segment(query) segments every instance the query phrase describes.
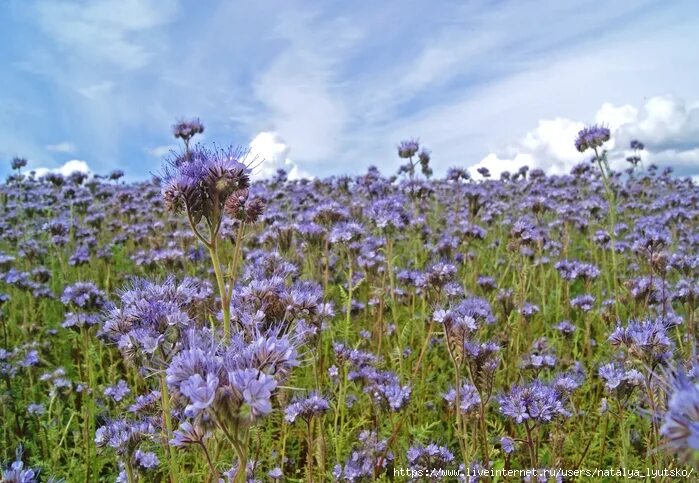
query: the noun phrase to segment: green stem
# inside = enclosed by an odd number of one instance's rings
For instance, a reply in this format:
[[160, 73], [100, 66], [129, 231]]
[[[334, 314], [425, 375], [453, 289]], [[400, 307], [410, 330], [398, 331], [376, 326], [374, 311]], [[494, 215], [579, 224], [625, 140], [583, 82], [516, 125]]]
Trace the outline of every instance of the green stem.
[[209, 248], [209, 253], [213, 266], [221, 300], [221, 305], [223, 316], [223, 322], [224, 342], [227, 343], [230, 339], [230, 305], [221, 266], [216, 239], [213, 239]]
[[173, 436], [173, 429], [170, 411], [170, 397], [167, 386], [165, 375], [164, 372], [160, 374], [160, 386], [162, 409], [166, 432], [166, 437], [165, 446], [168, 448], [164, 451], [168, 456], [169, 462], [168, 466], [169, 470], [171, 483], [177, 482], [179, 473], [174, 448], [169, 443]]
[[245, 229], [245, 223], [241, 221], [236, 237], [235, 249], [233, 259], [230, 266], [229, 273], [229, 286], [227, 292], [227, 300], [231, 301], [233, 288], [240, 257]]

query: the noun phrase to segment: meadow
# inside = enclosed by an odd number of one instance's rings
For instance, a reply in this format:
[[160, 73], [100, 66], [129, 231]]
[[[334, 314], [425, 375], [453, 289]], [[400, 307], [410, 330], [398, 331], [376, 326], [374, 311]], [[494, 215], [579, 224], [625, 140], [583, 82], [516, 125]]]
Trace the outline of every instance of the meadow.
[[[465, 168], [453, 168], [440, 180], [432, 174], [429, 152], [412, 139], [398, 144], [397, 154], [404, 164], [397, 173], [382, 174], [376, 167], [356, 176], [290, 180], [281, 171], [272, 179], [252, 182], [244, 151], [194, 145], [202, 124], [184, 121], [174, 127], [184, 149], [169, 156], [153, 180], [124, 184], [121, 170], [102, 176], [48, 174], [40, 178], [26, 172], [24, 159], [12, 160], [13, 173], [0, 188], [0, 472], [3, 482], [64, 481], [70, 482], [419, 481], [620, 481], [630, 471], [665, 471], [656, 481], [675, 481], [693, 472], [699, 450], [699, 368], [695, 351], [699, 289], [699, 186], [643, 162], [643, 144], [634, 140], [626, 171], [611, 170], [604, 149], [610, 132], [594, 125], [570, 142], [591, 158], [563, 176], [526, 168], [494, 178], [485, 170], [472, 177]], [[506, 471], [559, 468], [571, 474], [525, 475]]]

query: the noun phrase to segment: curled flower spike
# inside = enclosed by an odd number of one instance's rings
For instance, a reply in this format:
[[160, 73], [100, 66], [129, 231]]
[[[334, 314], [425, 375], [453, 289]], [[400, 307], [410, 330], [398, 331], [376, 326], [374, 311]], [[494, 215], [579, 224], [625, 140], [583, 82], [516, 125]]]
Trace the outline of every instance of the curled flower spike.
[[204, 218], [210, 226], [218, 229], [226, 202], [229, 196], [238, 191], [248, 189], [250, 182], [250, 169], [240, 161], [246, 154], [245, 149], [211, 150], [198, 146], [186, 156], [177, 156], [169, 160], [165, 168], [165, 172], [161, 179], [163, 186], [162, 194], [167, 209], [174, 212], [185, 211], [195, 227]]
[[610, 130], [604, 126], [595, 125], [586, 127], [579, 132], [575, 142], [575, 146], [578, 151], [582, 153], [590, 149], [594, 149], [603, 145], [602, 144], [610, 139]]
[[204, 126], [198, 118], [187, 121], [181, 120], [172, 126], [173, 137], [182, 139], [186, 144], [195, 134], [200, 134], [204, 132]]
[[416, 139], [411, 139], [403, 141], [399, 144], [397, 148], [399, 157], [404, 158], [410, 158], [414, 156], [418, 152], [419, 148], [419, 141]]

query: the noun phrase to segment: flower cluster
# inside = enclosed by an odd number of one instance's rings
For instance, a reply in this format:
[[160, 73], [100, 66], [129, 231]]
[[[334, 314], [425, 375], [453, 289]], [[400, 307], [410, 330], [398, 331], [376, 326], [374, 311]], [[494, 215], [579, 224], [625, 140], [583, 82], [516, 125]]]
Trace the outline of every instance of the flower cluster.
[[586, 127], [579, 131], [575, 142], [575, 146], [578, 151], [582, 153], [590, 149], [595, 149], [603, 145], [604, 142], [609, 141], [610, 137], [610, 129], [603, 126], [593, 125], [592, 126]]

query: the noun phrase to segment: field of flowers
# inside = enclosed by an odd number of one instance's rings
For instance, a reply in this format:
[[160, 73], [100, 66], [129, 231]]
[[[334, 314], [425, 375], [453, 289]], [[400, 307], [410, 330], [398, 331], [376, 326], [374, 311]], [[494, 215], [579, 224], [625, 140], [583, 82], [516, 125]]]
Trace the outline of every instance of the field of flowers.
[[[397, 154], [406, 163], [390, 178], [371, 168], [363, 175], [290, 181], [282, 171], [272, 180], [251, 182], [245, 152], [193, 145], [192, 138], [204, 128], [196, 121], [174, 126], [185, 148], [165, 161], [159, 176], [148, 182], [122, 183], [120, 170], [103, 176], [49, 174], [39, 179], [22, 171], [26, 161], [13, 159], [14, 174], [0, 188], [0, 473], [3, 482], [64, 481], [179, 482], [310, 481], [521, 481], [523, 477], [476, 475], [476, 471], [551, 468], [692, 471], [699, 449], [699, 367], [695, 353], [699, 291], [699, 186], [641, 162], [643, 145], [635, 140], [627, 171], [611, 171], [603, 148], [610, 131], [598, 126], [586, 128], [573, 143], [591, 158], [563, 177], [525, 168], [493, 180], [485, 169], [474, 180], [465, 169], [451, 168], [444, 179], [433, 179], [429, 153], [412, 140], [399, 144]], [[609, 474], [577, 481], [619, 481], [625, 478]], [[529, 477], [524, 481], [571, 481], [573, 477]], [[656, 481], [678, 481], [670, 472]]]

